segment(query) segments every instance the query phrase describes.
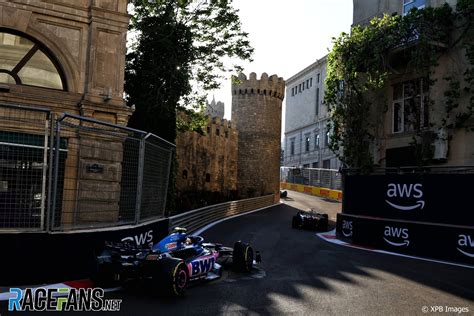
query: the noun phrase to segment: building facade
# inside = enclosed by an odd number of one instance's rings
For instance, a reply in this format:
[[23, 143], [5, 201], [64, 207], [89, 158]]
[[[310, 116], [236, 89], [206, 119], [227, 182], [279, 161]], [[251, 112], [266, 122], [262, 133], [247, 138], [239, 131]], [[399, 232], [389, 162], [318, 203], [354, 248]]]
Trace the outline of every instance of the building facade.
[[[389, 78], [381, 99], [374, 102], [387, 102], [388, 108], [384, 113], [375, 113], [374, 119], [378, 120], [383, 117], [381, 124], [374, 124], [379, 127], [375, 133], [376, 137], [373, 147], [373, 156], [375, 164], [383, 167], [412, 166], [417, 165], [419, 160], [412, 145], [415, 133], [414, 122], [420, 122], [422, 129], [422, 135], [416, 136], [417, 142], [427, 149], [428, 154], [423, 156], [424, 164], [444, 166], [474, 165], [474, 133], [464, 128], [445, 128], [442, 123], [445, 118], [446, 98], [444, 94], [449, 85], [444, 78], [449, 76], [462, 82], [464, 72], [468, 67], [464, 49], [458, 46], [445, 51], [438, 60], [438, 65], [433, 67], [431, 79], [435, 82], [429, 87], [426, 77], [403, 69], [408, 67], [393, 66], [394, 72]], [[354, 0], [353, 25], [365, 25], [374, 17], [382, 16], [384, 13], [404, 15], [414, 8], [423, 9], [428, 6], [438, 7], [448, 3], [454, 10], [458, 1], [454, 0], [401, 0], [395, 1], [373, 0]], [[471, 96], [467, 93], [461, 91], [458, 111], [466, 110]], [[409, 108], [415, 104], [418, 108], [416, 112], [421, 117], [413, 117], [413, 111]], [[391, 56], [391, 60], [395, 60], [396, 56]], [[470, 126], [474, 126], [471, 118]]]
[[306, 168], [315, 168], [338, 169], [341, 164], [333, 152], [329, 149], [328, 108], [324, 103], [324, 81], [326, 74], [326, 56], [325, 56], [288, 79], [286, 83], [286, 107], [285, 122], [284, 153], [283, 166], [289, 167]]
[[66, 112], [92, 117], [114, 123], [126, 125], [129, 117], [132, 113], [123, 100], [126, 36], [129, 18], [126, 0], [110, 0], [78, 1], [48, 0], [38, 1], [14, 0], [12, 1], [0, 1], [0, 16], [2, 17], [0, 27], [1, 37], [0, 84], [5, 85], [0, 93], [0, 102], [9, 103], [28, 104], [50, 108], [58, 114]]
[[[3, 228], [37, 228], [44, 223], [44, 217], [39, 222], [39, 216], [44, 216], [47, 191], [46, 186], [47, 172], [48, 138], [51, 122], [67, 113], [101, 121], [125, 127], [132, 112], [123, 99], [126, 38], [129, 19], [126, 0], [80, 0], [74, 1], [54, 0], [29, 1], [25, 0], [1, 0], [0, 5], [0, 159], [0, 221]], [[88, 132], [68, 132], [64, 129], [58, 136], [61, 143], [58, 178], [55, 224], [65, 227], [72, 224], [120, 220], [120, 184], [122, 175], [123, 143], [115, 142], [112, 136], [97, 137]]]

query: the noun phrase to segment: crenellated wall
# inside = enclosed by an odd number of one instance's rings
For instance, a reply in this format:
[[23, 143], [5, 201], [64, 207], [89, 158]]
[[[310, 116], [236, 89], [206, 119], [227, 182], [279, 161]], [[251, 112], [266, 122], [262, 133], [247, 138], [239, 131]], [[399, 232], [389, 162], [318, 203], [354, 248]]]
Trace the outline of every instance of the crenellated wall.
[[278, 98], [282, 101], [284, 97], [285, 89], [285, 83], [283, 78], [279, 77], [275, 74], [269, 77], [268, 74], [264, 73], [261, 75], [261, 79], [257, 80], [256, 73], [252, 72], [247, 80], [246, 75], [242, 73], [237, 77], [233, 77], [232, 92], [233, 96], [245, 94], [249, 94], [251, 95], [255, 94], [272, 97]]
[[176, 141], [176, 149], [178, 165], [176, 180], [176, 186], [179, 196], [180, 207], [184, 209], [190, 208], [197, 202], [196, 199], [207, 199], [206, 203], [221, 202], [235, 196], [235, 192], [237, 185], [237, 148], [238, 132], [231, 123], [233, 122], [217, 117], [208, 117], [208, 121], [206, 134], [202, 135], [196, 132], [186, 132], [178, 133]]
[[237, 187], [240, 197], [249, 197], [270, 194], [277, 194], [279, 190], [280, 149], [282, 100], [285, 92], [285, 81], [276, 75], [269, 76], [264, 72], [258, 81], [256, 73], [251, 73], [248, 78], [243, 74], [233, 78], [232, 91], [232, 121], [239, 132], [238, 145], [238, 160]]

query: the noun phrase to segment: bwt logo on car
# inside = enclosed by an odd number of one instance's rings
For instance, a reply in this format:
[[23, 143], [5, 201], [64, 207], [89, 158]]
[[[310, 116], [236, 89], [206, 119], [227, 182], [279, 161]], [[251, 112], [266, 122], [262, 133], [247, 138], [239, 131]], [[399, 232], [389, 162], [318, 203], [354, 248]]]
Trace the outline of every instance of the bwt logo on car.
[[149, 231], [142, 233], [138, 235], [122, 238], [122, 240], [120, 241], [124, 242], [129, 241], [134, 242], [139, 246], [144, 244], [149, 243], [153, 241], [153, 230], [149, 230]]
[[213, 267], [215, 262], [215, 260], [214, 256], [209, 256], [211, 257], [206, 257], [193, 261], [187, 265], [191, 276], [195, 276], [209, 272]]
[[353, 227], [353, 225], [352, 221], [343, 220], [342, 225], [342, 232], [345, 237], [351, 237], [353, 233], [352, 231]]
[[[458, 246], [460, 246], [456, 249], [459, 251], [463, 254], [469, 257], [474, 258], [474, 238], [473, 238], [469, 235], [460, 234], [458, 237]], [[459, 248], [460, 247], [469, 247], [471, 251], [472, 252], [468, 252]]]
[[387, 199], [385, 201], [391, 206], [397, 209], [406, 211], [411, 210], [418, 208], [423, 209], [425, 205], [424, 200], [420, 200], [423, 198], [422, 184], [418, 183], [414, 184], [401, 184], [389, 183], [386, 194], [388, 198], [395, 198], [399, 199], [400, 198], [413, 200], [414, 199], [420, 199], [416, 200], [414, 205], [401, 205], [395, 204], [392, 200], [392, 202]]
[[[400, 228], [388, 226], [385, 226], [384, 231], [384, 235], [383, 239], [388, 243], [391, 245], [399, 247], [402, 246], [408, 246], [409, 244], [409, 233], [408, 228]], [[387, 239], [386, 237], [401, 239], [403, 239], [402, 242], [394, 242]]]

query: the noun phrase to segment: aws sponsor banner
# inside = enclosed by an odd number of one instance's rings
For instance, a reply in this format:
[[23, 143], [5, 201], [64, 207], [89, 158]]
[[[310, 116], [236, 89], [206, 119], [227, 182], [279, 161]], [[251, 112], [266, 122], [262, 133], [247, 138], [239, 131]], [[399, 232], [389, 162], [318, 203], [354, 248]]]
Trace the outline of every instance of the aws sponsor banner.
[[472, 183], [474, 183], [474, 174], [418, 174], [408, 175], [387, 174], [383, 175], [346, 175], [344, 183], [343, 214], [361, 215], [391, 219], [397, 219], [468, 226], [474, 226], [474, 203], [472, 199]]
[[412, 222], [395, 221], [380, 219], [371, 219], [362, 217], [343, 214], [338, 214], [336, 230], [337, 238], [357, 245], [366, 246], [404, 254], [460, 263], [474, 265], [474, 228], [461, 227], [438, 225], [429, 225]]
[[8, 233], [0, 234], [0, 246], [2, 250], [2, 268], [0, 272], [0, 286], [33, 284], [59, 282], [90, 277], [96, 267], [95, 262], [95, 254], [99, 252], [105, 241], [111, 241], [115, 242], [126, 241], [140, 245], [144, 245], [151, 242], [156, 243], [168, 234], [169, 219], [162, 219], [146, 224], [133, 227], [128, 226], [120, 227], [115, 227], [111, 230], [100, 230], [84, 232], [60, 233]]

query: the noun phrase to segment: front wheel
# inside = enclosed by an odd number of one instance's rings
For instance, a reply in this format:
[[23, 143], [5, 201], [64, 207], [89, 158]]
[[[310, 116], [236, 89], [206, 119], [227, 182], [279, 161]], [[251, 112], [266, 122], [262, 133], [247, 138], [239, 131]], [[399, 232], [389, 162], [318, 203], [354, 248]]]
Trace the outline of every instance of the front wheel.
[[157, 293], [169, 296], [174, 296], [179, 297], [184, 296], [189, 280], [187, 266], [183, 260], [175, 258], [163, 258], [156, 263], [156, 265], [153, 269], [152, 277], [153, 287]]
[[233, 267], [235, 271], [242, 272], [250, 272], [253, 267], [254, 253], [252, 248], [249, 244], [238, 241], [234, 244], [233, 255]]

